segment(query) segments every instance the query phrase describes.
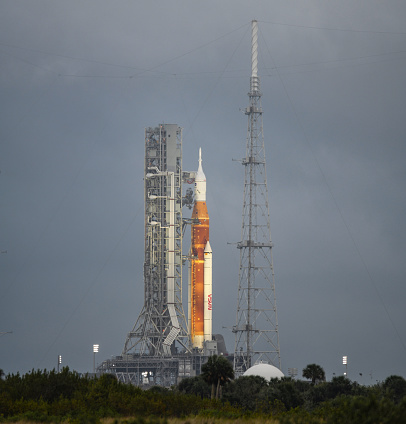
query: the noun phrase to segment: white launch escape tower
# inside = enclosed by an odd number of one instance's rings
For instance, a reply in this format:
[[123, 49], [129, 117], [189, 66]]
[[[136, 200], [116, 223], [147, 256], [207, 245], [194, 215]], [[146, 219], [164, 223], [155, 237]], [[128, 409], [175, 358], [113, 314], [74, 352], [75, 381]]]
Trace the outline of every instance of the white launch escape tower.
[[249, 105], [244, 112], [248, 117], [248, 129], [246, 151], [246, 156], [242, 160], [245, 171], [241, 240], [237, 246], [240, 251], [239, 281], [236, 325], [232, 328], [235, 335], [234, 368], [236, 377], [240, 376], [249, 368], [258, 362], [265, 362], [281, 368], [274, 276], [270, 228], [265, 154], [261, 103], [260, 82], [258, 75], [258, 28], [257, 21], [253, 20], [252, 25], [252, 72], [250, 80]]

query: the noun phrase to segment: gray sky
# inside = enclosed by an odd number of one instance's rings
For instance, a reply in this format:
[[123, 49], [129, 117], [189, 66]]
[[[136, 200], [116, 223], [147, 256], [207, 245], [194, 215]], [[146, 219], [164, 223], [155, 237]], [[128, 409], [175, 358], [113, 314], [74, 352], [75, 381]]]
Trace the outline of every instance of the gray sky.
[[272, 236], [282, 362], [282, 372], [316, 362], [324, 367], [328, 378], [343, 373], [342, 355], [349, 355], [348, 377], [369, 384], [395, 373], [406, 377], [405, 247], [406, 73], [406, 3], [395, 1], [231, 1], [26, 1], [4, 0], [0, 3], [0, 250], [8, 250], [0, 256], [0, 330], [14, 333], [0, 336], [0, 366], [6, 373], [56, 367], [57, 355], [62, 354], [63, 364], [80, 372], [93, 370], [92, 343], [101, 344], [97, 362], [121, 353], [127, 332], [131, 329], [143, 305], [143, 162], [144, 128], [164, 122], [183, 126], [183, 168], [190, 171], [197, 168], [198, 147], [202, 146], [204, 171], [207, 177], [212, 249], [214, 253], [214, 332], [224, 334], [229, 352], [233, 351], [233, 335], [225, 328], [235, 325], [239, 251], [227, 242], [239, 242], [241, 229], [243, 169], [235, 160], [244, 156], [247, 126], [246, 117], [240, 110], [248, 105], [250, 66], [250, 20], [259, 19], [259, 72], [261, 80]]

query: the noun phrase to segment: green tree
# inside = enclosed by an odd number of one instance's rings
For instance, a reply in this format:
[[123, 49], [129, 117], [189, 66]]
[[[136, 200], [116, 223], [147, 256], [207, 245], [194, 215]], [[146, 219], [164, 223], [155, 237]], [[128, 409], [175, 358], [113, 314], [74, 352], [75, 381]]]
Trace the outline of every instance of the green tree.
[[211, 388], [209, 384], [200, 376], [191, 377], [182, 379], [180, 383], [178, 384], [177, 389], [182, 393], [187, 394], [191, 394], [199, 396], [202, 398], [209, 398], [211, 393]]
[[325, 381], [325, 374], [324, 370], [320, 365], [314, 364], [310, 364], [305, 367], [302, 372], [302, 376], [307, 379], [311, 379], [311, 384], [314, 385], [317, 383]]
[[370, 389], [359, 385], [355, 382], [352, 382], [344, 376], [334, 376], [330, 382], [324, 382], [320, 384], [309, 386], [305, 394], [306, 404], [306, 408], [312, 409], [327, 401], [332, 400], [341, 396], [368, 396]]
[[339, 424], [344, 423], [349, 424], [370, 423], [393, 424], [402, 424], [406, 422], [406, 401], [396, 405], [393, 402], [386, 398], [379, 399], [374, 396], [339, 396], [331, 402], [333, 406], [326, 418], [328, 423], [335, 424]]
[[209, 357], [208, 361], [202, 366], [202, 376], [205, 381], [212, 386], [211, 398], [213, 399], [215, 390], [216, 388], [216, 398], [218, 400], [221, 388], [229, 381], [234, 378], [234, 373], [233, 368], [230, 362], [222, 356], [213, 355]]
[[241, 376], [226, 386], [223, 399], [232, 405], [241, 407], [247, 410], [255, 410], [258, 406], [260, 404], [267, 400], [266, 395], [266, 391], [268, 387], [268, 383], [266, 379], [260, 376], [250, 375], [252, 376]]
[[392, 376], [387, 377], [383, 384], [384, 395], [396, 403], [399, 403], [406, 395], [406, 381], [403, 377], [395, 375], [390, 375]]
[[269, 401], [274, 402], [278, 400], [283, 403], [287, 411], [288, 410], [304, 405], [304, 397], [300, 389], [300, 382], [293, 380], [289, 377], [284, 377], [281, 379], [276, 379], [278, 378], [271, 379], [267, 393]]
[[330, 383], [329, 382], [327, 388], [328, 398], [333, 399], [338, 396], [343, 395], [352, 395], [353, 387], [350, 380], [347, 377], [343, 376], [337, 376], [333, 377]]

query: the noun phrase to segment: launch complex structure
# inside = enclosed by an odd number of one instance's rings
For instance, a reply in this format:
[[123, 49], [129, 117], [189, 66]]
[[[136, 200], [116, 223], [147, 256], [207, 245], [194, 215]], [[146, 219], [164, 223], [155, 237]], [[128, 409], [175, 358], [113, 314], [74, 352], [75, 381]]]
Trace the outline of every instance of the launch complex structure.
[[[186, 172], [182, 171], [182, 129], [175, 124], [163, 124], [145, 131], [144, 188], [144, 305], [133, 328], [127, 335], [122, 354], [104, 362], [98, 368], [98, 372], [107, 372], [115, 374], [119, 380], [137, 385], [159, 385], [167, 387], [177, 383], [180, 379], [200, 374], [201, 365], [213, 354], [227, 354], [222, 335], [212, 335], [212, 252], [209, 240], [209, 218], [206, 202], [206, 179], [202, 166], [201, 149], [199, 153], [198, 171]], [[189, 265], [188, 303], [188, 320], [183, 309], [183, 264], [187, 261]], [[191, 239], [190, 248], [187, 255], [183, 255], [183, 237], [188, 224], [191, 228]], [[193, 208], [191, 218], [183, 218], [182, 207]], [[184, 197], [182, 188], [185, 183], [194, 185], [194, 194], [191, 188], [187, 189]]]
[[[178, 383], [182, 378], [200, 375], [202, 364], [206, 362], [209, 356], [216, 354], [228, 355], [222, 335], [212, 333], [212, 251], [209, 239], [209, 217], [206, 202], [206, 178], [203, 171], [201, 150], [199, 150], [198, 171], [185, 172], [182, 168], [182, 129], [175, 124], [164, 124], [145, 129], [144, 191], [144, 305], [132, 329], [127, 335], [122, 354], [100, 364], [97, 369], [100, 373], [113, 373], [120, 381], [139, 385], [159, 385], [167, 387]], [[256, 21], [252, 21], [252, 71], [249, 96], [250, 103], [245, 112], [248, 117], [248, 127], [246, 156], [241, 162], [245, 168], [242, 232], [241, 239], [237, 246], [240, 251], [240, 264], [236, 324], [233, 328], [235, 339], [234, 354], [227, 356], [233, 362], [236, 378], [257, 362], [265, 362], [280, 368], [280, 358], [270, 231], [260, 86], [258, 74], [258, 27]], [[188, 314], [186, 319], [183, 304], [183, 265], [188, 262]], [[191, 230], [191, 243], [185, 256], [183, 247], [183, 239], [187, 225]], [[190, 218], [183, 218], [183, 207], [194, 208]], [[183, 196], [183, 184], [194, 184], [194, 190], [188, 188]]]

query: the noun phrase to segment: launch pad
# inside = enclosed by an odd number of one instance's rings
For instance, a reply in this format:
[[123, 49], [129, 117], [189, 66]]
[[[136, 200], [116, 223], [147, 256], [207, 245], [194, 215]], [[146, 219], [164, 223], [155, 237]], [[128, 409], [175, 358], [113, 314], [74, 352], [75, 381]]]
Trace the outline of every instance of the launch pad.
[[124, 383], [129, 383], [138, 386], [153, 386], [158, 385], [164, 387], [170, 387], [178, 383], [182, 378], [195, 376], [200, 374], [201, 365], [208, 359], [199, 353], [195, 354], [190, 354], [176, 355], [166, 358], [151, 356], [132, 355], [120, 356], [104, 361], [98, 368], [99, 372], [115, 374], [118, 380]]
[[[133, 328], [127, 335], [122, 354], [100, 364], [97, 371], [115, 374], [120, 381], [140, 385], [159, 385], [167, 387], [178, 383], [180, 379], [199, 375], [203, 365], [209, 356], [216, 354], [227, 355], [222, 335], [212, 335], [212, 251], [209, 239], [209, 217], [206, 202], [206, 179], [202, 166], [200, 150], [198, 171], [186, 172], [182, 170], [182, 129], [174, 124], [163, 124], [154, 128], [147, 128], [145, 133], [144, 188], [144, 305]], [[254, 19], [252, 26], [251, 73], [249, 98], [250, 102], [244, 113], [248, 116], [248, 132], [245, 158], [240, 161], [245, 169], [241, 239], [237, 246], [240, 251], [240, 260], [237, 303], [237, 318], [232, 330], [235, 335], [234, 354], [228, 357], [233, 363], [236, 378], [242, 375], [257, 362], [265, 362], [281, 368], [272, 250], [270, 227], [264, 138], [263, 134], [260, 80], [258, 74], [258, 24]], [[183, 265], [186, 261], [189, 265], [188, 302], [188, 318], [186, 319], [183, 306]], [[185, 227], [191, 224], [191, 244], [187, 255], [183, 253], [183, 239]], [[190, 218], [183, 218], [182, 210], [184, 206], [194, 209]], [[183, 183], [194, 184], [194, 192], [190, 187], [183, 196]]]
[[222, 354], [232, 362], [233, 356], [228, 357], [228, 353], [225, 349], [225, 343], [222, 335], [213, 335], [214, 340], [205, 344], [205, 349], [202, 350], [194, 349], [190, 352], [175, 354], [169, 357], [153, 356], [134, 354], [118, 356], [102, 362], [96, 370], [100, 373], [107, 373], [114, 374], [120, 382], [127, 383], [142, 387], [156, 386], [170, 387], [180, 382], [183, 378], [194, 377], [200, 375], [202, 365], [207, 361], [208, 357], [217, 354]]
[[[206, 179], [202, 167], [201, 150], [199, 154], [199, 166], [197, 171], [186, 172], [182, 171], [182, 129], [175, 124], [163, 124], [145, 129], [144, 188], [144, 305], [132, 329], [127, 335], [122, 354], [102, 362], [97, 368], [98, 372], [115, 374], [120, 381], [139, 385], [158, 385], [168, 387], [179, 382], [183, 378], [199, 375], [202, 365], [209, 356], [220, 353], [227, 354], [222, 335], [212, 335], [212, 253], [209, 241], [209, 219], [206, 203]], [[185, 315], [183, 305], [183, 265], [189, 262], [188, 307], [188, 321]], [[183, 255], [183, 236], [188, 223], [191, 227], [191, 245], [187, 255]], [[184, 219], [182, 211], [183, 206], [193, 208], [192, 217]], [[194, 184], [194, 191], [189, 187], [183, 195], [183, 183]]]

